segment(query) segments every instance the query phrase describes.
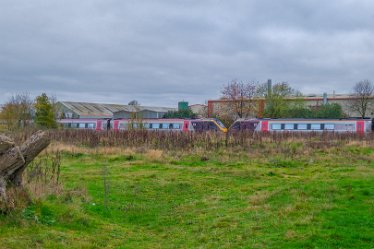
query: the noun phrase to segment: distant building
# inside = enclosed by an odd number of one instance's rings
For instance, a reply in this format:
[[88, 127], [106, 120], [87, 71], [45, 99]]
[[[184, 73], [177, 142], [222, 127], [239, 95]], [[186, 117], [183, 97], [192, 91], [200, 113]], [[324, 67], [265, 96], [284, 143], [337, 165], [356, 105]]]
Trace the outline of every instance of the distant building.
[[[351, 117], [360, 117], [360, 114], [351, 110], [350, 105], [350, 101], [352, 101], [357, 97], [350, 95], [335, 94], [331, 95], [309, 95], [301, 97], [305, 102], [305, 106], [315, 108], [321, 106], [325, 103], [330, 103], [328, 104], [336, 103], [341, 105], [344, 113]], [[228, 107], [231, 100], [219, 100], [208, 100], [208, 106], [207, 108], [208, 118], [220, 113], [223, 110], [227, 110], [227, 106]], [[262, 117], [264, 110], [266, 102], [265, 98], [256, 98], [252, 101], [256, 101], [256, 112], [251, 115], [253, 117]], [[366, 116], [369, 117], [374, 117], [374, 107], [373, 105], [368, 108]], [[289, 101], [294, 101], [301, 98], [299, 97], [290, 97], [285, 99]], [[374, 95], [372, 98], [374, 103]]]
[[132, 118], [132, 117], [145, 119], [154, 118], [161, 118], [167, 113], [170, 111], [174, 111], [178, 110], [175, 108], [161, 107], [157, 107], [137, 106], [126, 106], [121, 110], [113, 113], [113, 117], [114, 119], [123, 118]]
[[70, 118], [74, 119], [91, 118], [97, 119], [104, 118], [128, 118], [135, 116], [139, 118], [162, 118], [163, 115], [169, 111], [175, 111], [177, 108], [159, 107], [133, 106], [131, 105], [109, 104], [93, 103], [63, 101], [58, 102], [58, 111], [59, 109], [58, 117], [63, 118]]
[[198, 115], [198, 117], [207, 117], [207, 105], [199, 104], [192, 104], [194, 105], [190, 105], [189, 108], [193, 113]]

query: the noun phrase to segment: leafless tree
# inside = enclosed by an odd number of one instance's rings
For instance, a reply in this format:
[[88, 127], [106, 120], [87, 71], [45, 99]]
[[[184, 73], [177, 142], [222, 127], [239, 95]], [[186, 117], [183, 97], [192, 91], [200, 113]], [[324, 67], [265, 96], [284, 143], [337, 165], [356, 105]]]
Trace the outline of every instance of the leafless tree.
[[240, 82], [233, 80], [224, 87], [221, 93], [224, 100], [228, 100], [230, 111], [234, 112], [239, 118], [241, 118], [249, 116], [251, 112], [254, 112], [255, 106], [253, 99], [256, 93], [256, 84], [252, 83], [248, 83]]
[[22, 94], [18, 94], [11, 97], [4, 105], [1, 113], [1, 117], [7, 125], [8, 129], [10, 130], [22, 127], [27, 127], [30, 122], [32, 118], [33, 108], [33, 101], [27, 93]]
[[360, 114], [363, 119], [366, 116], [368, 108], [373, 104], [373, 100], [374, 86], [369, 80], [363, 80], [356, 83], [353, 89], [353, 93], [354, 97], [350, 100], [349, 105], [350, 109]]

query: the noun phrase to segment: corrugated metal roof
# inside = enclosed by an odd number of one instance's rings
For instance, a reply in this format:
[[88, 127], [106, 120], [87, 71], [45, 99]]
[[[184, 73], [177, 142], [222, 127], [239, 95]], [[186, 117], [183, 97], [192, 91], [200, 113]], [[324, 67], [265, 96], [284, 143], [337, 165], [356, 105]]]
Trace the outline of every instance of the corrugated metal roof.
[[[119, 112], [141, 112], [148, 111], [153, 112], [166, 113], [169, 111], [175, 111], [178, 109], [176, 108], [162, 107], [158, 107], [140, 106], [132, 106], [126, 105], [122, 110], [118, 111]], [[113, 112], [116, 113], [118, 113], [117, 112]]]
[[88, 103], [82, 102], [78, 102], [62, 101], [60, 104], [64, 106], [81, 117], [101, 117], [105, 118], [106, 117], [111, 118], [114, 113], [123, 111], [126, 112], [138, 112], [145, 111], [158, 112], [162, 112], [175, 111], [177, 108], [161, 107], [137, 106], [126, 105], [114, 104]]
[[140, 106], [141, 111], [146, 111], [161, 112], [176, 111], [177, 109], [177, 108], [161, 107], [156, 107], [144, 106]]

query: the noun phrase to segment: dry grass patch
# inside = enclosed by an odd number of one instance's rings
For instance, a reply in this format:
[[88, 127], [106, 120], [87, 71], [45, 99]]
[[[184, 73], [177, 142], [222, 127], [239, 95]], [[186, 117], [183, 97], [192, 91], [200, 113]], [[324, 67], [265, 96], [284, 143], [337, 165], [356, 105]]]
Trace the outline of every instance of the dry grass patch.
[[113, 147], [109, 146], [92, 148], [81, 146], [71, 145], [63, 143], [52, 143], [44, 152], [44, 154], [48, 154], [53, 153], [56, 151], [67, 152], [73, 154], [79, 154], [77, 153], [86, 154], [108, 155], [135, 155], [137, 151], [133, 148], [125, 148], [117, 146], [118, 147]]
[[148, 150], [145, 154], [145, 156], [148, 160], [156, 162], [161, 162], [164, 157], [163, 156], [164, 154], [162, 150], [156, 150], [150, 149], [152, 150]]
[[249, 201], [251, 205], [256, 206], [262, 205], [266, 203], [266, 202], [273, 194], [271, 192], [267, 191], [258, 191], [253, 195], [249, 197]]
[[31, 182], [27, 184], [26, 188], [33, 198], [37, 199], [41, 199], [46, 197], [50, 195], [61, 195], [63, 192], [63, 186], [54, 182], [45, 183], [43, 182]]

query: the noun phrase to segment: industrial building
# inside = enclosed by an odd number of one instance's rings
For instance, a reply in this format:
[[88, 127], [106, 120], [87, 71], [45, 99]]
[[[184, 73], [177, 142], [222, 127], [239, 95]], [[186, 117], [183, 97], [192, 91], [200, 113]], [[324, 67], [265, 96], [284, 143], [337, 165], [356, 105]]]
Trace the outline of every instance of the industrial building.
[[78, 102], [62, 101], [58, 103], [58, 117], [63, 118], [81, 119], [86, 118], [100, 119], [103, 118], [128, 118], [132, 117], [143, 118], [161, 118], [169, 111], [173, 111], [177, 110], [176, 108], [160, 107], [136, 106], [129, 105], [111, 104], [92, 103]]
[[188, 107], [191, 111], [199, 117], [207, 117], [207, 106], [202, 104], [193, 104]]
[[[285, 100], [289, 101], [303, 100], [306, 107], [318, 108], [318, 107], [328, 103], [331, 104], [336, 103], [341, 105], [343, 111], [347, 116], [352, 117], [360, 117], [361, 115], [357, 111], [353, 111], [350, 107], [350, 102], [355, 100], [357, 97], [351, 95], [335, 94], [329, 95], [326, 94], [322, 95], [310, 95], [299, 97], [290, 97]], [[228, 108], [229, 108], [231, 100], [219, 99], [221, 100], [208, 100], [208, 117], [211, 117], [220, 113], [224, 111], [229, 112]], [[248, 117], [262, 117], [264, 112], [266, 101], [264, 98], [255, 98], [250, 100], [254, 107], [252, 113], [250, 113]], [[374, 105], [369, 105], [366, 115], [368, 117], [374, 117]], [[374, 102], [374, 96], [371, 97], [373, 104]]]
[[142, 118], [146, 119], [153, 118], [161, 118], [167, 113], [170, 111], [174, 111], [178, 110], [176, 108], [160, 107], [139, 106], [126, 106], [122, 109], [124, 110], [117, 111], [113, 113], [113, 117], [114, 119], [125, 118], [134, 118], [132, 117], [138, 118]]

